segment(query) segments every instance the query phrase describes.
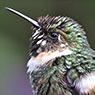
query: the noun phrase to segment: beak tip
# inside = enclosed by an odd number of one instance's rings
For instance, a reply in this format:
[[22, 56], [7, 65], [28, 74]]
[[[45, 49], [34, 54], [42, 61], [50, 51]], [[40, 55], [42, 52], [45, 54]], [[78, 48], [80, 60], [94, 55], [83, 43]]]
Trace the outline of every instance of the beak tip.
[[5, 9], [11, 11], [12, 9], [8, 7], [5, 7]]
[[5, 7], [5, 9], [9, 9], [9, 7]]

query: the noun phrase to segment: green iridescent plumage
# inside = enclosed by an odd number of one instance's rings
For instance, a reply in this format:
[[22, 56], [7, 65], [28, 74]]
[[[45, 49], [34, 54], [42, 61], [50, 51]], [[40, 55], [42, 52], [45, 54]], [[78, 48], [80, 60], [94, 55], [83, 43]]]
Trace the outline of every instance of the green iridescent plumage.
[[[40, 17], [38, 20], [39, 25], [44, 29], [48, 31], [54, 31], [59, 33], [64, 37], [66, 42], [69, 44], [70, 48], [73, 52], [71, 55], [61, 56], [63, 57], [57, 58], [54, 61], [50, 62], [47, 63], [43, 66], [37, 71], [32, 72], [30, 75], [31, 78], [30, 79], [33, 86], [33, 89], [36, 91], [37, 95], [81, 95], [78, 90], [77, 91], [75, 87], [76, 81], [79, 81], [81, 76], [86, 76], [86, 73], [94, 72], [95, 70], [95, 52], [91, 49], [89, 45], [84, 31], [79, 24], [75, 21], [68, 17], [60, 17], [62, 16], [55, 17], [51, 17], [48, 16], [44, 17]], [[82, 94], [85, 95], [89, 95], [87, 94]], [[38, 29], [33, 29], [36, 30]], [[94, 95], [93, 93], [92, 95]]]

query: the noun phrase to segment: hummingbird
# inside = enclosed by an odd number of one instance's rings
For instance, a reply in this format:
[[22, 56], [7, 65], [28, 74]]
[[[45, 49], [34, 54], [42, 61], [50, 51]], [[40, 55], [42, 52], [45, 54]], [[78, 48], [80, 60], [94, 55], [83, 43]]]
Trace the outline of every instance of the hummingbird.
[[21, 13], [11, 8], [6, 7], [7, 10], [16, 14], [25, 19], [31, 23], [33, 27], [32, 30], [32, 35], [30, 38], [30, 53], [29, 51], [30, 58], [27, 64], [28, 69], [27, 72], [29, 75], [31, 86], [33, 90], [33, 95], [95, 95], [95, 52], [90, 46], [86, 36], [86, 33], [81, 25], [76, 21], [69, 17], [61, 16], [50, 16], [48, 15], [39, 17], [36, 21]]

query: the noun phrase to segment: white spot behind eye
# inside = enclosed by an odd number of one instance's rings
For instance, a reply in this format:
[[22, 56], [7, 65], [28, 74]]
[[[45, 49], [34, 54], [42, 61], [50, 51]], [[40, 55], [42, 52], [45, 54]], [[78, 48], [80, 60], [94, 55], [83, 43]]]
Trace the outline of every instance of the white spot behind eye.
[[58, 39], [61, 43], [61, 35], [60, 36], [59, 34]]

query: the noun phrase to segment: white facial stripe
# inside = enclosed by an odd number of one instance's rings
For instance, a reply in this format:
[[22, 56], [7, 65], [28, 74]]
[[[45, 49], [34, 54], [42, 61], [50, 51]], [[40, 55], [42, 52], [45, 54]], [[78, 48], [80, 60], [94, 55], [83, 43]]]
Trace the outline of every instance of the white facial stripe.
[[41, 38], [45, 35], [41, 35], [37, 38]]
[[43, 41], [41, 40], [40, 40], [36, 43], [39, 44]]
[[32, 38], [35, 40], [36, 39], [38, 35], [36, 35]]
[[64, 55], [67, 55], [72, 54], [72, 51], [68, 49], [67, 49], [62, 52], [57, 51], [53, 52], [51, 52], [51, 51], [47, 53], [43, 52], [42, 55], [44, 56], [38, 57], [38, 60], [42, 63], [46, 63], [51, 60], [55, 58], [60, 57]]
[[43, 52], [39, 54], [36, 58], [32, 57], [31, 58], [28, 62], [27, 67], [28, 65], [28, 71], [26, 72], [32, 72], [34, 70], [35, 71], [38, 69], [36, 68], [48, 62], [49, 61], [58, 57], [60, 57], [64, 55], [67, 55], [72, 54], [72, 51], [68, 49], [66, 49], [60, 52], [58, 51], [53, 52], [49, 51], [47, 54], [47, 52]]
[[87, 76], [86, 77], [82, 77], [81, 80], [76, 82], [75, 85], [76, 89], [80, 90], [80, 94], [85, 94], [83, 93], [88, 94], [89, 91], [95, 88], [95, 72], [94, 72], [92, 73], [87, 74]]
[[32, 36], [32, 37], [36, 36], [39, 32], [37, 29], [36, 31]]

